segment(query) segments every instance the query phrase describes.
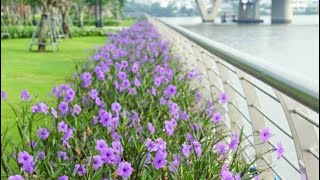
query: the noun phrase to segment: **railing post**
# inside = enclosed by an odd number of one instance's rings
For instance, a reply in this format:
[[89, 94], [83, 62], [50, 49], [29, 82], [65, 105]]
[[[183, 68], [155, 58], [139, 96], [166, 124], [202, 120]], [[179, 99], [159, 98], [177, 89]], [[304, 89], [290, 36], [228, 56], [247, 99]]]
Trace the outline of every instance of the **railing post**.
[[[266, 152], [271, 149], [270, 145], [267, 143], [263, 143], [259, 136], [255, 134], [258, 134], [260, 130], [266, 127], [266, 122], [265, 124], [264, 116], [254, 109], [253, 106], [260, 108], [260, 105], [257, 93], [254, 87], [253, 87], [246, 81], [245, 81], [241, 78], [240, 77], [240, 82], [242, 86], [246, 99], [248, 106], [249, 113], [251, 122], [252, 122], [252, 131], [254, 135], [253, 138], [254, 138], [255, 152], [258, 155], [262, 154]], [[269, 169], [260, 174], [260, 178], [266, 180], [270, 180], [274, 179], [272, 171], [269, 168], [269, 166], [266, 161], [264, 161], [261, 157], [257, 162], [257, 169], [259, 170]], [[272, 163], [272, 155], [269, 153], [264, 155], [264, 157], [268, 162]], [[239, 71], [238, 70], [238, 74], [242, 77], [249, 79], [243, 72]]]
[[[223, 83], [224, 89], [228, 96], [229, 96], [229, 100], [233, 100], [231, 101], [236, 105], [238, 105], [239, 104], [237, 100], [237, 95], [235, 92], [227, 83], [230, 83], [230, 85], [232, 80], [230, 77], [230, 72], [227, 68], [222, 65], [221, 66], [221, 62], [218, 62], [217, 64]], [[236, 126], [239, 125], [240, 127], [243, 125], [241, 120], [241, 116], [239, 112], [235, 107], [229, 103], [228, 102], [228, 107], [230, 120], [231, 130], [238, 133], [238, 134], [240, 133], [240, 129]]]
[[297, 156], [300, 163], [300, 172], [305, 172], [308, 180], [312, 180], [319, 179], [319, 160], [315, 158], [309, 150], [311, 148], [315, 150], [319, 155], [319, 143], [318, 145], [319, 140], [317, 134], [313, 125], [307, 121], [302, 117], [295, 113], [296, 108], [297, 109], [307, 114], [307, 109], [302, 106], [294, 100], [274, 89], [275, 92], [278, 98], [286, 116], [293, 138]]

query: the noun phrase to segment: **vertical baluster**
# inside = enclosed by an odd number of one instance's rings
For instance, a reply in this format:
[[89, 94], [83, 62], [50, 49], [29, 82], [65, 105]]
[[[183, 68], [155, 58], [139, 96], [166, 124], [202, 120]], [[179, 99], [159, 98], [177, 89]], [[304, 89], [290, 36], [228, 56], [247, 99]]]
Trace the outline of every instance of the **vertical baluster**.
[[[249, 109], [250, 121], [251, 119], [252, 125], [252, 131], [254, 135], [254, 145], [255, 151], [257, 155], [264, 153], [272, 148], [270, 146], [268, 143], [263, 143], [259, 136], [256, 135], [261, 129], [266, 127], [265, 119], [264, 119], [263, 115], [259, 113], [255, 108], [249, 107], [252, 105], [260, 108], [260, 105], [257, 93], [254, 87], [253, 87], [246, 81], [245, 81], [241, 78], [240, 78], [240, 82], [242, 86], [246, 99]], [[268, 164], [263, 159], [259, 159], [256, 164], [257, 165], [257, 169], [269, 169], [261, 174], [260, 175], [261, 179], [270, 180], [274, 179], [272, 171], [269, 168]], [[265, 154], [264, 157], [268, 162], [272, 163], [272, 156], [269, 152], [269, 154]], [[238, 69], [238, 74], [241, 77], [245, 77], [249, 79], [251, 78], [247, 77], [247, 75], [239, 70]]]
[[319, 153], [319, 146], [318, 142], [319, 140], [313, 125], [294, 112], [295, 109], [298, 109], [306, 114], [307, 114], [307, 109], [300, 104], [295, 101], [282, 93], [274, 89], [275, 92], [278, 98], [286, 116], [293, 138], [297, 156], [299, 161], [303, 163], [305, 167], [300, 165], [300, 172], [306, 172], [307, 178], [310, 180], [319, 179], [319, 162], [312, 154], [307, 151], [309, 148], [313, 148], [317, 150], [317, 153]]

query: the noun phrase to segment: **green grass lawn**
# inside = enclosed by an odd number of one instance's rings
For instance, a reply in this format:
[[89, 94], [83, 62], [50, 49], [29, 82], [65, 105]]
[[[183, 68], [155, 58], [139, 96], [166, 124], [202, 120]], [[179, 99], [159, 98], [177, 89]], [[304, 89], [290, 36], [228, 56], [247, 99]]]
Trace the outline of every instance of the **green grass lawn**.
[[[28, 50], [30, 39], [15, 39], [1, 40], [1, 90], [7, 91], [7, 100], [14, 105], [18, 105], [21, 103], [20, 96], [21, 89], [26, 89], [31, 93], [33, 97], [37, 95], [38, 96], [37, 100], [43, 102], [53, 101], [53, 98], [48, 96], [54, 86], [65, 82], [70, 79], [75, 71], [75, 63], [85, 62], [95, 49], [95, 46], [102, 46], [106, 41], [107, 37], [82, 37], [62, 41], [59, 45], [59, 51], [45, 53], [29, 52]], [[4, 102], [1, 101], [1, 133], [7, 127], [13, 124], [15, 118], [13, 113], [9, 106]], [[16, 128], [10, 131], [11, 134], [16, 132]]]

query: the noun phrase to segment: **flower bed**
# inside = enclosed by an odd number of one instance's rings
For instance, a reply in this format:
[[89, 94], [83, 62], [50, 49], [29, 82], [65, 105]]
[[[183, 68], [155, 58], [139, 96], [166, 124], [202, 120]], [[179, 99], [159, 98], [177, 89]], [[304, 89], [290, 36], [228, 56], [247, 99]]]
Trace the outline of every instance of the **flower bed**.
[[[257, 161], [260, 155], [254, 158], [252, 162], [245, 161], [242, 155], [243, 133], [228, 132], [224, 127], [223, 116], [216, 109], [216, 103], [226, 104], [228, 100], [227, 94], [222, 94], [219, 100], [206, 100], [202, 98], [197, 88], [190, 88], [190, 81], [197, 81], [202, 75], [194, 70], [187, 72], [180, 71], [179, 59], [170, 52], [170, 45], [164, 41], [150, 23], [143, 21], [117, 34], [110, 35], [107, 44], [99, 49], [85, 66], [77, 68], [72, 83], [54, 87], [52, 94], [57, 100], [56, 106], [50, 106], [43, 102], [39, 102], [31, 106], [33, 98], [26, 90], [21, 93], [21, 98], [25, 103], [21, 109], [13, 108], [17, 116], [17, 125], [21, 142], [18, 146], [10, 142], [5, 131], [2, 137], [2, 170], [12, 179], [126, 179], [243, 179], [260, 178], [257, 174], [264, 170], [250, 171], [250, 167]], [[261, 130], [260, 135], [262, 140], [266, 142], [270, 139], [271, 134], [268, 128]], [[280, 159], [283, 153], [281, 143], [276, 151]], [[36, 121], [47, 121], [46, 125], [38, 127]], [[2, 100], [8, 101], [6, 95], [3, 90], [1, 94]]]

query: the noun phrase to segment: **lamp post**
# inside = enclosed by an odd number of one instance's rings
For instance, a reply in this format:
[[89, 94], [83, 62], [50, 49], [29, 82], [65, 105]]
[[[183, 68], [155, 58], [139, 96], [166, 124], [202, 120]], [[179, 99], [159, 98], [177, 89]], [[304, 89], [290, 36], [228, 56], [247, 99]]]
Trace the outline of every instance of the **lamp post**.
[[95, 9], [98, 9], [99, 13], [98, 11], [98, 16], [96, 22], [96, 27], [102, 27], [102, 0], [96, 0], [99, 1], [95, 4], [99, 6], [99, 7]]

